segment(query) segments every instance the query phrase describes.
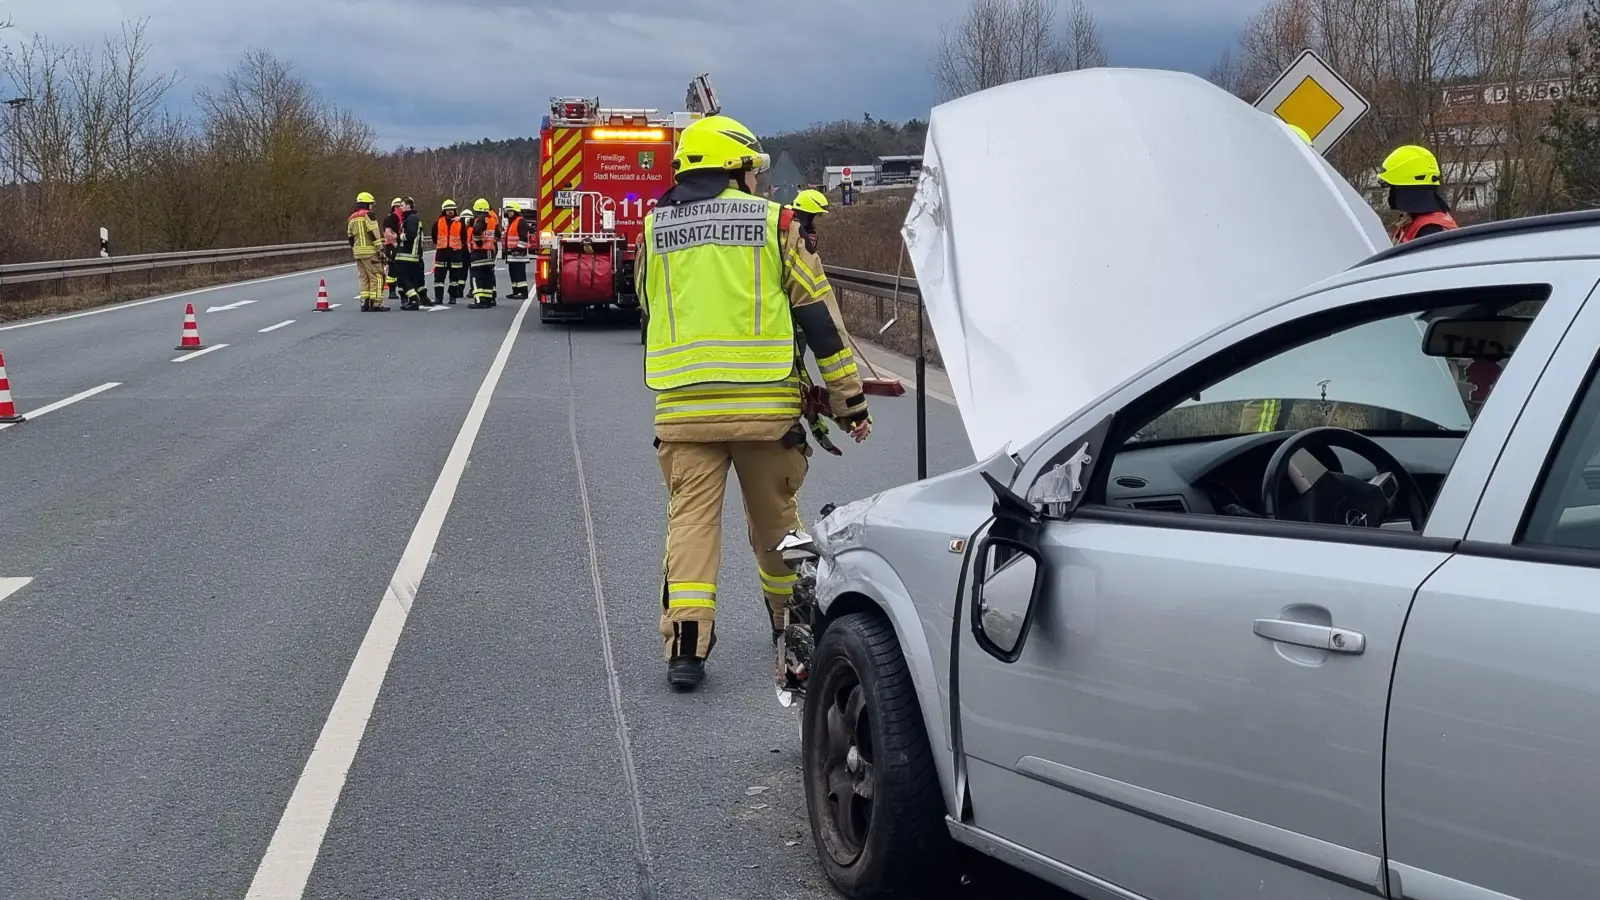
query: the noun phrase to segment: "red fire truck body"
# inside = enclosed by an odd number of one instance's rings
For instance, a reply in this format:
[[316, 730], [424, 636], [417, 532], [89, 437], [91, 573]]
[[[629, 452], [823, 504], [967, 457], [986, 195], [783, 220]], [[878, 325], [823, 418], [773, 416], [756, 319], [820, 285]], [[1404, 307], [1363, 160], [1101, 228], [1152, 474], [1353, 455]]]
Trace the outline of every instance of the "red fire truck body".
[[662, 113], [653, 109], [614, 109], [601, 107], [598, 98], [552, 98], [551, 111], [541, 124], [541, 159], [537, 217], [539, 241], [534, 272], [541, 322], [582, 321], [591, 311], [604, 309], [639, 310], [633, 270], [645, 215], [672, 185], [671, 161], [679, 132], [700, 116], [696, 113]]

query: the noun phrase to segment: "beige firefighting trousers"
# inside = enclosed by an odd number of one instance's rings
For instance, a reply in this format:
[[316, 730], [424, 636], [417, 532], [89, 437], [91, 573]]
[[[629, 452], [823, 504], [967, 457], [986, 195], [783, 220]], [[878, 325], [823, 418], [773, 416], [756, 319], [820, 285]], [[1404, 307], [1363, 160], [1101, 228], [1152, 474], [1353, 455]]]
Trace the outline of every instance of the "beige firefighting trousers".
[[660, 625], [666, 660], [686, 655], [705, 660], [714, 645], [714, 627], [722, 551], [723, 503], [730, 464], [736, 473], [745, 508], [749, 537], [774, 630], [781, 626], [784, 608], [791, 596], [796, 577], [774, 549], [789, 530], [799, 527], [796, 498], [807, 472], [809, 447], [803, 443], [788, 447], [783, 440], [700, 443], [661, 441], [657, 455], [669, 493], [667, 534]]
[[384, 284], [383, 260], [375, 255], [368, 257], [359, 257], [355, 259], [359, 281], [359, 295], [361, 299], [376, 302], [380, 301], [385, 297]]

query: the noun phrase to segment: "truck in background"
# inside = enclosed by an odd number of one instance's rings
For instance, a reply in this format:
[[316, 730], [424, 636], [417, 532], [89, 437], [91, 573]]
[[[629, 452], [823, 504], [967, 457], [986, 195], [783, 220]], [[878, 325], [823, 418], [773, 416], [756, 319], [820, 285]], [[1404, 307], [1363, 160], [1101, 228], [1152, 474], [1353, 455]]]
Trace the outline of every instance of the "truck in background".
[[540, 127], [541, 157], [536, 219], [539, 241], [533, 274], [542, 323], [582, 321], [599, 310], [641, 311], [633, 273], [645, 215], [673, 184], [671, 161], [679, 133], [695, 120], [718, 109], [708, 76], [702, 74], [690, 83], [688, 111], [663, 113], [655, 109], [602, 107], [598, 97], [554, 97]]

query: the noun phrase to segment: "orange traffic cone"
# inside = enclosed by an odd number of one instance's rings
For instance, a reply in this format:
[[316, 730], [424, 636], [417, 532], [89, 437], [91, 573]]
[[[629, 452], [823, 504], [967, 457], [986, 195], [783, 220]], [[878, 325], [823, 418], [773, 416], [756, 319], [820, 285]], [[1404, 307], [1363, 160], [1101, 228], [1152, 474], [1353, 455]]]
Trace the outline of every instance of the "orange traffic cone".
[[193, 304], [189, 302], [186, 306], [184, 325], [180, 345], [174, 349], [192, 351], [205, 349], [200, 337]]
[[25, 421], [25, 417], [18, 414], [10, 392], [9, 382], [2, 353], [0, 356], [0, 424], [13, 424]]
[[319, 279], [319, 284], [316, 303], [314, 311], [325, 312], [332, 311], [329, 303], [325, 279]]

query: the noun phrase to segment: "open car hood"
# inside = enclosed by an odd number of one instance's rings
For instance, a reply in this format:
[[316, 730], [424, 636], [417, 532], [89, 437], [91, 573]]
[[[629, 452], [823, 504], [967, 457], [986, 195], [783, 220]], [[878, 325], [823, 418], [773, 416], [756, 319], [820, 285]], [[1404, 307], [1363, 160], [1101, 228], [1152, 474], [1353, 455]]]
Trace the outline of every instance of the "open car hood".
[[902, 232], [975, 455], [981, 459], [1006, 446], [1020, 448], [1135, 374], [1221, 326], [1283, 300], [1390, 245], [1380, 218], [1328, 164], [1282, 123], [1196, 76], [1176, 72], [1132, 69], [1093, 69], [1016, 82], [945, 103], [932, 110], [921, 179]]

